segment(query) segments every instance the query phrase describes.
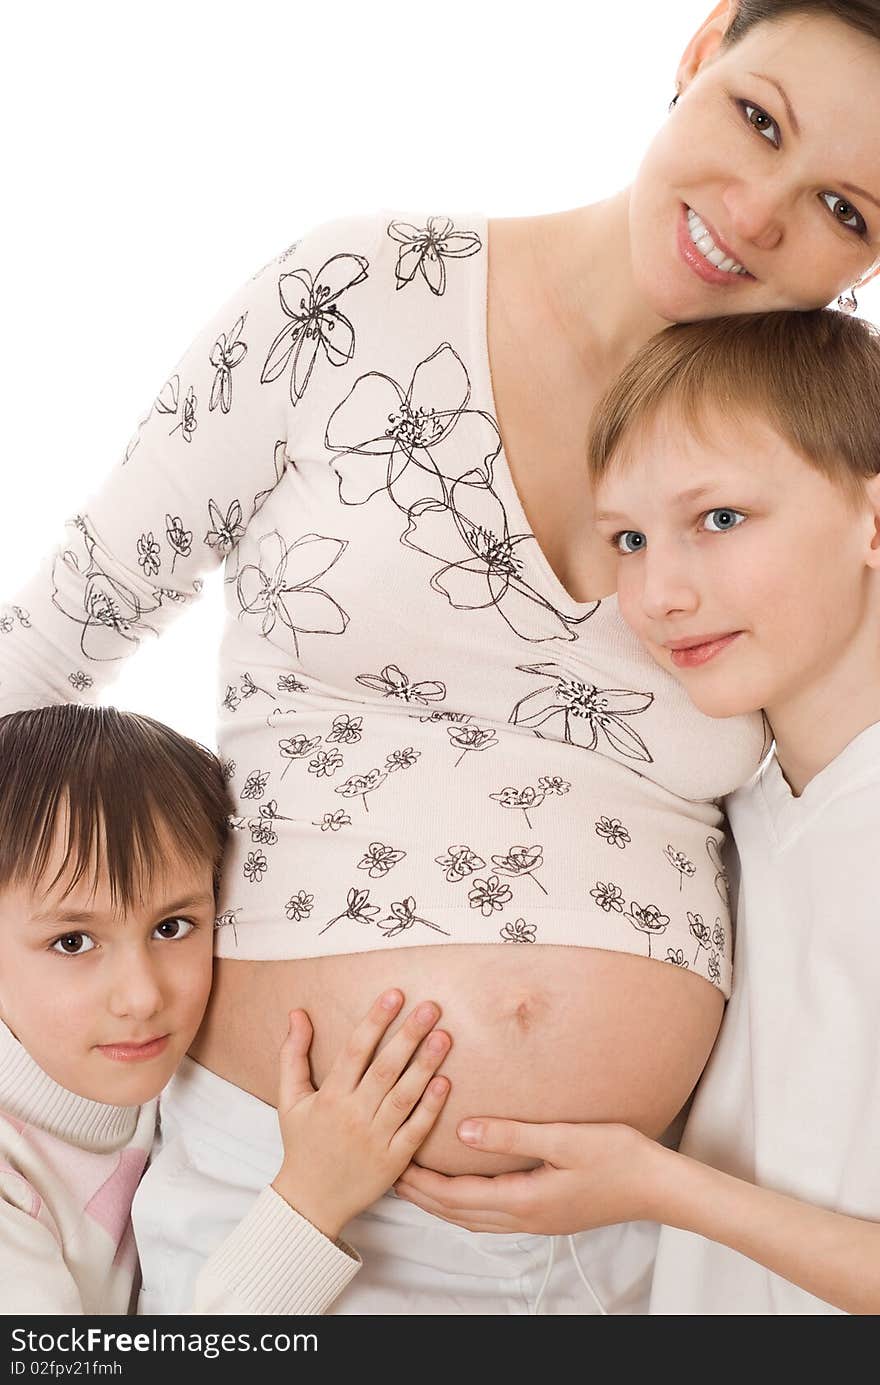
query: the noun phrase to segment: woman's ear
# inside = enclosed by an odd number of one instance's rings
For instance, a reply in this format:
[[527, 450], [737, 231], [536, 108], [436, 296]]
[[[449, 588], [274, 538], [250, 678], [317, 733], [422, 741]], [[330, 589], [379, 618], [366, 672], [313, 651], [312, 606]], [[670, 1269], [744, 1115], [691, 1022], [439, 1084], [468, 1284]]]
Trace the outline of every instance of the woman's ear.
[[690, 41], [680, 61], [676, 76], [677, 89], [683, 92], [706, 63], [715, 56], [721, 45], [722, 39], [735, 15], [737, 7], [737, 0], [720, 0]]

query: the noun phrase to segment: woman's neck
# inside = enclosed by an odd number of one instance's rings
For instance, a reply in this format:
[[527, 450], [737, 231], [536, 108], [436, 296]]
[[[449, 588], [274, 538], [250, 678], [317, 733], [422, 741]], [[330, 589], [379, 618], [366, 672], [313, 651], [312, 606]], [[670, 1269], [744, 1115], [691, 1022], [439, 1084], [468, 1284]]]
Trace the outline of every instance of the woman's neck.
[[536, 281], [541, 287], [548, 316], [590, 379], [612, 380], [644, 342], [669, 323], [649, 309], [636, 286], [631, 259], [628, 212], [630, 191], [626, 189], [611, 198], [589, 206], [530, 220], [530, 240]]

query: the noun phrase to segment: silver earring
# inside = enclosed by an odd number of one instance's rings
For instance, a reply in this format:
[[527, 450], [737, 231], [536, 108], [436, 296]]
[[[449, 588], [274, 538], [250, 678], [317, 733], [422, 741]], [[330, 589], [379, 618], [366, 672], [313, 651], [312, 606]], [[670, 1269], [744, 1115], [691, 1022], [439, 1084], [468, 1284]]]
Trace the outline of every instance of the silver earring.
[[840, 311], [849, 314], [855, 313], [858, 307], [858, 304], [854, 289], [852, 288], [838, 297], [837, 304]]

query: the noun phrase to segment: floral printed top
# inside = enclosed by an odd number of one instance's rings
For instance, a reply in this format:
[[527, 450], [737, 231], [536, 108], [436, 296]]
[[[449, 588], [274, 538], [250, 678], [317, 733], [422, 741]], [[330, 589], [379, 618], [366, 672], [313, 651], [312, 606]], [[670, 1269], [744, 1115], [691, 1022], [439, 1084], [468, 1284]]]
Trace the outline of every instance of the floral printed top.
[[219, 742], [237, 802], [218, 918], [217, 953], [242, 958], [289, 958], [438, 943], [566, 944], [633, 952], [698, 972], [728, 994], [731, 946], [723, 863], [720, 797], [750, 779], [763, 755], [760, 718], [708, 719], [694, 709], [676, 681], [652, 663], [620, 616], [615, 597], [584, 603], [569, 598], [530, 532], [506, 464], [493, 404], [486, 336], [486, 225], [481, 218], [371, 216], [325, 224], [255, 275], [197, 338], [161, 387], [112, 475], [68, 527], [65, 543], [0, 616], [0, 711], [90, 695], [198, 593], [205, 569], [224, 564], [227, 615], [220, 657]]

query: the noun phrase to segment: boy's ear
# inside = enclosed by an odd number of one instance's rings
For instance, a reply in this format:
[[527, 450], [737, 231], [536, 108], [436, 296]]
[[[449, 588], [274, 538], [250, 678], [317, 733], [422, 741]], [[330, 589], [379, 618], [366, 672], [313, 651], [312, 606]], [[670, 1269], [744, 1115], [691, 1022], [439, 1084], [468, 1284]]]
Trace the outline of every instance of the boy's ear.
[[867, 501], [869, 522], [873, 523], [873, 528], [869, 535], [869, 550], [866, 556], [866, 563], [870, 568], [880, 569], [880, 475], [876, 475], [867, 479], [864, 484], [864, 493]]

